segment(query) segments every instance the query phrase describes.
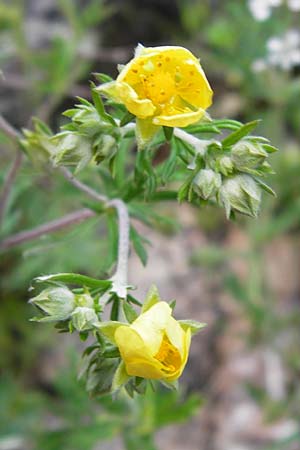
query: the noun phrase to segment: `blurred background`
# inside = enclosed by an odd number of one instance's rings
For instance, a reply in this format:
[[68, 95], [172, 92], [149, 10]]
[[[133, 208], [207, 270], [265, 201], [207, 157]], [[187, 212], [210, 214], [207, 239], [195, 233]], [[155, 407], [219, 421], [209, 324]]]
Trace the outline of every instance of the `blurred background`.
[[[242, 218], [233, 223], [226, 221], [223, 211], [207, 207], [198, 211], [189, 206], [164, 205], [163, 213], [169, 220], [157, 220], [157, 230], [135, 225], [150, 240], [148, 265], [145, 269], [133, 254], [130, 264], [131, 280], [139, 283], [138, 295], [141, 299], [154, 280], [165, 299], [177, 298], [177, 318], [189, 317], [208, 323], [208, 327], [194, 339], [188, 366], [183, 377], [179, 394], [168, 391], [148, 394], [133, 401], [121, 397], [113, 401], [109, 398], [89, 399], [76, 374], [81, 347], [72, 336], [59, 335], [52, 327], [28, 322], [34, 312], [27, 303], [30, 280], [39, 274], [74, 271], [97, 277], [108, 269], [112, 247], [108, 239], [101, 240], [107, 226], [103, 219], [93, 219], [66, 231], [47, 236], [0, 253], [1, 288], [0, 293], [0, 450], [170, 450], [300, 450], [300, 444], [300, 176], [300, 0], [0, 0], [0, 113], [17, 128], [29, 127], [33, 115], [45, 120], [55, 131], [62, 122], [61, 112], [73, 105], [75, 96], [90, 97], [89, 84], [93, 72], [105, 72], [116, 77], [116, 66], [130, 60], [138, 41], [145, 45], [182, 45], [199, 56], [214, 91], [214, 103], [209, 112], [215, 118], [232, 118], [244, 121], [263, 118], [258, 133], [268, 137], [281, 150], [272, 158], [276, 173], [269, 181], [278, 198], [265, 198], [259, 220]], [[25, 161], [17, 176], [2, 225], [0, 238], [27, 229], [70, 212], [85, 200], [58, 175], [54, 177]], [[15, 156], [15, 148], [4, 135], [0, 135], [0, 180], [2, 184]]]

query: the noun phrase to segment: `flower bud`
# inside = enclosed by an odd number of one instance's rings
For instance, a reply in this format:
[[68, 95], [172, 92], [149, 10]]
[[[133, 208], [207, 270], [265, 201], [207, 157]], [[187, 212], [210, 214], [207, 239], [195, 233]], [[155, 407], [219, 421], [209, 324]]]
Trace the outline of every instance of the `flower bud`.
[[44, 290], [37, 296], [32, 299], [28, 302], [33, 304], [42, 310], [47, 316], [41, 319], [43, 321], [52, 321], [65, 320], [69, 318], [72, 312], [76, 306], [75, 303], [75, 296], [68, 288], [64, 287], [56, 287], [52, 288], [48, 288]]
[[94, 301], [90, 294], [87, 292], [83, 294], [77, 294], [76, 297], [76, 305], [82, 307], [93, 308], [94, 306]]
[[73, 312], [71, 316], [72, 320], [72, 323], [76, 330], [80, 332], [82, 331], [86, 331], [91, 329], [98, 324], [99, 320], [96, 313], [95, 313], [94, 309], [87, 307], [82, 307], [78, 306]]
[[117, 148], [117, 144], [116, 140], [113, 136], [106, 134], [105, 136], [105, 134], [101, 136], [99, 140], [94, 147], [94, 152], [95, 161], [98, 163], [102, 162], [105, 159], [110, 159], [116, 152]]
[[220, 190], [220, 195], [219, 197], [225, 208], [228, 219], [232, 210], [235, 210], [239, 212], [253, 217], [257, 216], [259, 210], [261, 199], [261, 190], [259, 186], [252, 177], [243, 174], [228, 178], [225, 180]]
[[235, 167], [239, 170], [244, 171], [248, 169], [252, 169], [255, 168], [263, 163], [268, 155], [268, 153], [257, 143], [250, 142], [248, 141], [242, 140], [236, 144], [232, 148], [231, 153], [231, 157]]
[[54, 165], [59, 166], [59, 165], [76, 166], [76, 171], [78, 171], [85, 167], [92, 159], [92, 152], [91, 143], [89, 139], [82, 135], [74, 133], [68, 132], [62, 132], [55, 136], [56, 137], [52, 140], [57, 143], [56, 151], [52, 158]]
[[52, 141], [53, 136], [49, 133], [44, 130], [42, 124], [35, 120], [35, 131], [27, 130], [28, 129], [23, 130], [24, 137], [21, 141], [22, 146], [28, 156], [34, 165], [38, 166], [42, 166], [48, 164], [51, 157], [55, 153], [56, 149], [54, 144]]
[[232, 174], [234, 166], [233, 165], [232, 159], [228, 156], [223, 156], [219, 158], [216, 165], [216, 169], [220, 171], [224, 176], [228, 176], [231, 174]]
[[221, 175], [217, 173], [210, 169], [201, 169], [195, 177], [193, 181], [193, 189], [198, 195], [206, 200], [207, 199], [214, 196], [220, 188], [222, 183]]

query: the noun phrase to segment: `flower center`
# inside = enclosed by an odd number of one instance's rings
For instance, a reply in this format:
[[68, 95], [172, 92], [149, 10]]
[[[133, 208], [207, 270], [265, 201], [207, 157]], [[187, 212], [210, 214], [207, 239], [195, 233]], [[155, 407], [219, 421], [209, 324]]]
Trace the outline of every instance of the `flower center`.
[[142, 75], [142, 81], [144, 88], [147, 99], [148, 97], [155, 105], [162, 105], [166, 103], [176, 94], [176, 90], [175, 81], [172, 77], [170, 73], [166, 72], [156, 72], [149, 75]]
[[172, 345], [170, 341], [166, 335], [164, 335], [160, 348], [158, 352], [158, 353], [153, 357], [162, 363], [165, 367], [165, 370], [169, 372], [173, 372], [179, 369], [181, 365], [181, 357], [179, 352], [177, 348]]

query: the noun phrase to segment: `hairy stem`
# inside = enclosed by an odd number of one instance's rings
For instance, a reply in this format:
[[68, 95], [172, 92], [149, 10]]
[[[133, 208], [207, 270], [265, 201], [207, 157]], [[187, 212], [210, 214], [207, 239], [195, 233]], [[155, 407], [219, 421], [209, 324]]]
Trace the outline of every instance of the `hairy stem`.
[[203, 140], [191, 135], [183, 130], [178, 128], [174, 128], [174, 135], [183, 141], [184, 141], [189, 144], [195, 149], [197, 154], [204, 155], [206, 148], [212, 141], [213, 140]]
[[121, 298], [126, 298], [127, 286], [128, 263], [130, 239], [130, 223], [128, 211], [126, 204], [120, 199], [111, 199], [99, 193], [75, 178], [71, 172], [66, 168], [62, 166], [61, 172], [66, 179], [78, 189], [85, 193], [95, 200], [102, 202], [108, 207], [112, 207], [116, 209], [118, 216], [118, 227], [119, 231], [118, 236], [118, 258], [116, 272], [112, 278], [113, 282], [113, 286], [112, 290]]
[[89, 209], [85, 208], [66, 215], [61, 218], [48, 222], [30, 230], [23, 231], [9, 237], [3, 240], [0, 244], [0, 249], [8, 249], [12, 247], [16, 246], [28, 241], [33, 240], [43, 235], [51, 233], [81, 222], [91, 217], [95, 216], [95, 213]]
[[130, 236], [130, 221], [127, 207], [123, 201], [119, 199], [112, 199], [108, 204], [116, 209], [118, 216], [119, 237], [118, 246], [118, 259], [116, 271], [112, 278], [113, 282], [112, 290], [121, 298], [126, 298], [128, 281], [127, 279], [128, 275], [128, 260], [129, 256]]

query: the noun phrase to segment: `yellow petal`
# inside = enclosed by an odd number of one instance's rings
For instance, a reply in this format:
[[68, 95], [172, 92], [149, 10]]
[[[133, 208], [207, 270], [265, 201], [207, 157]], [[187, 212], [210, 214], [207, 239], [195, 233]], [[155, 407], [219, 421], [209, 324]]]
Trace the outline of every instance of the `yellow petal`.
[[151, 117], [154, 113], [156, 108], [150, 100], [146, 98], [140, 100], [135, 90], [128, 84], [123, 82], [115, 81], [117, 82], [112, 82], [103, 84], [97, 88], [97, 91], [102, 92], [116, 101], [120, 103], [123, 103], [130, 112], [138, 117], [143, 118]]
[[146, 378], [152, 378], [156, 379], [163, 378], [164, 374], [161, 370], [162, 364], [151, 355], [148, 348], [139, 334], [131, 327], [120, 326], [116, 331], [115, 336], [115, 340], [119, 349], [122, 358], [125, 364], [127, 373], [132, 376], [138, 376]]
[[144, 119], [153, 115], [156, 109], [151, 100], [147, 99], [140, 99], [134, 89], [126, 83], [117, 82], [117, 94], [119, 98], [125, 105], [128, 110], [133, 114], [142, 119]]
[[172, 311], [169, 305], [165, 302], [158, 302], [146, 312], [141, 314], [131, 325], [131, 326], [141, 337], [147, 348], [152, 356], [158, 353], [159, 349], [161, 345], [164, 334], [171, 316]]
[[181, 375], [184, 369], [188, 359], [190, 346], [191, 342], [191, 331], [189, 328], [184, 334], [184, 348], [183, 357], [180, 369], [175, 372], [171, 374], [166, 374], [165, 377], [168, 381], [173, 381], [179, 378]]
[[185, 338], [185, 333], [179, 323], [172, 317], [170, 317], [166, 325], [166, 334], [170, 341], [173, 346], [178, 350], [180, 354], [182, 359], [184, 358]]
[[153, 118], [153, 123], [156, 125], [166, 126], [173, 127], [185, 127], [194, 123], [195, 123], [201, 119], [206, 112], [201, 108], [197, 111], [185, 112], [180, 114], [168, 115], [160, 115]]

